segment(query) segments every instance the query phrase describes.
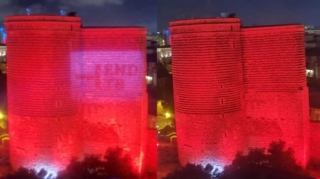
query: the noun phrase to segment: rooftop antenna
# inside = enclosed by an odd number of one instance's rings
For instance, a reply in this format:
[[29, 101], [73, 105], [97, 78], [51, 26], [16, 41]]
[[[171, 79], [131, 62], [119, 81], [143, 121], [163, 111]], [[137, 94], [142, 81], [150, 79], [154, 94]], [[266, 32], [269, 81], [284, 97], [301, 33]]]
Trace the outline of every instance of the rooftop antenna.
[[29, 14], [30, 16], [31, 12], [30, 8], [26, 8], [26, 12], [28, 16]]

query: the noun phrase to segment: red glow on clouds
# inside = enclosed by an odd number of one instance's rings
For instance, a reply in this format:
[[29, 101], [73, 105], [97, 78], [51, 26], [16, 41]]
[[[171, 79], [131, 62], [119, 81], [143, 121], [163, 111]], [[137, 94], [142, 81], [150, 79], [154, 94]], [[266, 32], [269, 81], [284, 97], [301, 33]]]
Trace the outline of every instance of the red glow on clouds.
[[250, 147], [267, 147], [272, 140], [285, 140], [289, 146], [295, 150], [298, 161], [305, 165], [308, 159], [309, 151], [308, 90], [306, 85], [304, 43], [304, 29], [302, 25], [244, 28], [240, 28], [240, 19], [234, 18], [219, 18], [215, 19], [200, 19], [175, 21], [170, 23], [170, 30], [172, 34], [172, 66], [174, 87], [175, 111], [177, 129], [179, 158], [182, 165], [188, 162], [205, 164], [211, 163], [223, 166], [231, 162], [237, 151], [242, 151]]
[[8, 62], [8, 80], [10, 151], [10, 159], [14, 168], [23, 167], [42, 167], [57, 171], [65, 167], [73, 156], [80, 156], [84, 153], [95, 154], [104, 154], [108, 147], [121, 147], [133, 158], [137, 170], [145, 170], [144, 156], [148, 155], [146, 140], [155, 136], [147, 134], [147, 108], [148, 100], [146, 90], [146, 30], [142, 28], [96, 28], [80, 29], [80, 23], [81, 19], [76, 17], [50, 16], [12, 16], [6, 18], [6, 26], [8, 34], [7, 44]]

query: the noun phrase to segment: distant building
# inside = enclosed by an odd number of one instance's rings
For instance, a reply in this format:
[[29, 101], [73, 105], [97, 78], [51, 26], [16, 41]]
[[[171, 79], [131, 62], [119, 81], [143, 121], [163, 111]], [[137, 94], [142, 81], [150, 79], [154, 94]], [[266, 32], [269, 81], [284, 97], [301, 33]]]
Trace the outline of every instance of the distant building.
[[170, 30], [164, 30], [163, 32], [165, 43], [166, 47], [167, 46], [171, 45], [171, 35]]
[[7, 36], [4, 28], [2, 27], [0, 27], [0, 46], [2, 44], [6, 44], [6, 40]]
[[312, 26], [306, 26], [305, 29], [305, 38], [306, 58], [306, 75], [309, 79], [310, 78], [320, 79], [320, 29], [316, 29]]
[[0, 69], [3, 74], [6, 74], [6, 46], [4, 45], [0, 45]]
[[156, 114], [157, 108], [156, 110], [157, 92], [157, 52], [158, 40], [158, 36], [156, 35], [150, 34], [152, 35], [147, 35], [147, 74], [146, 78], [147, 82], [148, 98], [149, 105], [148, 106], [148, 127], [152, 129], [156, 129], [156, 125], [157, 119]]
[[171, 47], [169, 46], [161, 46], [163, 47], [158, 47], [157, 50], [157, 58], [158, 62], [162, 63], [166, 68], [169, 72], [171, 75], [172, 73], [172, 60], [171, 62], [172, 56]]
[[310, 94], [309, 92], [310, 99], [309, 97], [310, 111], [310, 117], [311, 121], [316, 122], [320, 122], [320, 93], [318, 92], [311, 92]]
[[157, 56], [157, 55], [158, 37], [155, 35], [148, 35], [147, 38], [147, 77], [146, 75], [147, 84], [152, 86], [156, 86], [157, 82], [156, 70]]
[[171, 34], [170, 30], [164, 30], [161, 32], [157, 32], [158, 40], [158, 45], [162, 47], [163, 46], [170, 46], [171, 44]]

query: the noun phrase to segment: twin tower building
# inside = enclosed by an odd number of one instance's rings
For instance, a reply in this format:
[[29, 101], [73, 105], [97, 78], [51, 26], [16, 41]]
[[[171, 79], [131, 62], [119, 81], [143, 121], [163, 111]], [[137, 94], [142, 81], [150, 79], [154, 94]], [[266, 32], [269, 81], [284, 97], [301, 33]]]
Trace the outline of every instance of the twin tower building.
[[[12, 167], [44, 168], [55, 171], [62, 169], [68, 164], [73, 156], [80, 156], [85, 153], [94, 154], [104, 154], [107, 148], [119, 146], [133, 158], [136, 167], [140, 172], [156, 166], [156, 145], [155, 134], [149, 131], [147, 125], [146, 60], [146, 30], [142, 28], [81, 28], [81, 18], [64, 16], [13, 16], [7, 17], [5, 23], [8, 35], [7, 44], [8, 103], [9, 115], [10, 155]], [[308, 91], [305, 74], [304, 29], [303, 25], [292, 25], [242, 28], [238, 18], [217, 18], [215, 19], [198, 19], [174, 21], [170, 23], [172, 50], [172, 62], [176, 125], [178, 140], [178, 150], [180, 162], [184, 165], [188, 162], [205, 164], [210, 163], [220, 166], [228, 165], [238, 151], [244, 151], [250, 147], [268, 147], [271, 141], [284, 140], [295, 152], [295, 156], [300, 163], [305, 165], [312, 154], [310, 150], [310, 128], [308, 104]]]

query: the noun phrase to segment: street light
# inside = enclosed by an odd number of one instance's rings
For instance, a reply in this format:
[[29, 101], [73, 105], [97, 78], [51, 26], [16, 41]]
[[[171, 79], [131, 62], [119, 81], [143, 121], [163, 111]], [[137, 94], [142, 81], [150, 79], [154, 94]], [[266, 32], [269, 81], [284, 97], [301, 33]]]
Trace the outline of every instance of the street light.
[[1, 111], [0, 113], [0, 120], [2, 120], [6, 117], [5, 116]]
[[0, 114], [0, 128], [5, 129], [7, 128], [6, 121], [6, 117], [1, 111]]
[[172, 115], [168, 112], [166, 112], [165, 115], [166, 118], [170, 118], [171, 116]]

